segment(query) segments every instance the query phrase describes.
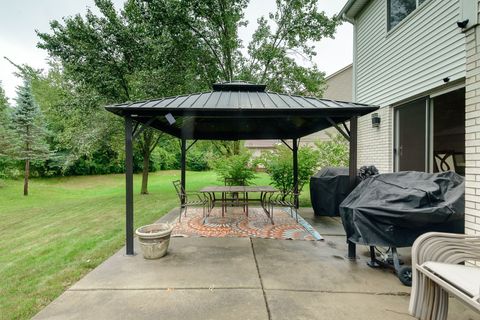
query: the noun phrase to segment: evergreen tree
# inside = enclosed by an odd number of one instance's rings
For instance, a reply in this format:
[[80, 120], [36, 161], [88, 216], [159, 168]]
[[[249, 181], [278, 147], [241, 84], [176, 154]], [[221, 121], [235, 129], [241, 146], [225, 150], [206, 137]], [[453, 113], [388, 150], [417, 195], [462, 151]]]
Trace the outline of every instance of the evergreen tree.
[[13, 151], [14, 157], [25, 162], [24, 183], [24, 195], [28, 196], [28, 187], [30, 171], [30, 162], [33, 160], [43, 160], [48, 158], [50, 154], [49, 148], [46, 139], [47, 132], [43, 120], [41, 112], [33, 97], [29, 81], [25, 80], [23, 86], [18, 87], [17, 91], [16, 106], [12, 115], [12, 125], [17, 137]]
[[5, 156], [10, 145], [10, 136], [8, 128], [9, 120], [9, 107], [8, 100], [2, 87], [0, 81], [0, 157]]

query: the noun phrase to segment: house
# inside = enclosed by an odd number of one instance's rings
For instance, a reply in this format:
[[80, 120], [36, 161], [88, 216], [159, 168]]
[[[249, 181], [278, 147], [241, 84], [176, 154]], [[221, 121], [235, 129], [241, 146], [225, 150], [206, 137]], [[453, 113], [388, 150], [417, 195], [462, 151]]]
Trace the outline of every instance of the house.
[[[322, 98], [343, 101], [352, 101], [352, 63], [328, 76], [325, 78], [327, 86]], [[276, 145], [282, 142], [279, 140], [246, 140], [244, 146], [251, 152], [254, 157], [258, 157], [264, 150], [272, 150]], [[308, 145], [313, 146], [315, 141], [323, 140], [324, 141], [330, 139], [330, 134], [337, 135], [337, 130], [333, 129], [328, 129], [303, 137], [300, 142], [301, 146]]]
[[480, 53], [479, 0], [349, 0], [339, 14], [354, 26], [353, 83], [353, 101], [380, 106], [375, 118], [380, 125], [373, 124], [371, 115], [360, 118], [358, 124], [358, 165], [374, 164], [383, 172], [410, 170], [436, 172], [450, 169], [466, 176], [466, 231], [471, 234], [480, 234]]

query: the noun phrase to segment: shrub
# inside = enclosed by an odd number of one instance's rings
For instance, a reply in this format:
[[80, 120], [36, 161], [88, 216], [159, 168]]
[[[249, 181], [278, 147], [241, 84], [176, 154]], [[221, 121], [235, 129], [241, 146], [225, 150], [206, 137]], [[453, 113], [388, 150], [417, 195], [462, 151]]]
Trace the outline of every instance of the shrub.
[[329, 167], [345, 167], [349, 165], [349, 143], [344, 137], [339, 134], [335, 135], [330, 135], [331, 140], [327, 141], [320, 141], [315, 143], [319, 153], [319, 160], [318, 164], [320, 168]]
[[[267, 152], [263, 153], [261, 162], [265, 166], [266, 172], [270, 175], [273, 185], [282, 192], [285, 193], [293, 189], [294, 185], [293, 178], [293, 156], [292, 151], [285, 146], [280, 145], [276, 147], [273, 152]], [[319, 152], [311, 147], [306, 146], [298, 148], [298, 190], [300, 192], [309, 179], [314, 173], [318, 165]]]
[[209, 154], [200, 150], [195, 149], [190, 152], [187, 153], [186, 161], [186, 165], [188, 170], [197, 171], [205, 171], [209, 169], [208, 158], [209, 158]]
[[227, 157], [223, 157], [212, 161], [212, 166], [218, 175], [220, 180], [223, 182], [226, 178], [233, 179], [235, 184], [240, 184], [243, 180], [247, 186], [250, 184], [252, 180], [256, 178], [255, 170], [256, 164], [251, 161], [251, 154], [247, 152], [243, 153], [238, 155], [234, 155]]

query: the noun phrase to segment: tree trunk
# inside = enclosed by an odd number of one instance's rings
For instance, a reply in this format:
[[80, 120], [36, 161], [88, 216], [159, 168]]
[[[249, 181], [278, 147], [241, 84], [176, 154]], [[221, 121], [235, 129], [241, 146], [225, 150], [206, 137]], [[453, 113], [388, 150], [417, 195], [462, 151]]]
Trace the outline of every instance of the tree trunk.
[[149, 164], [150, 152], [147, 152], [143, 154], [143, 166], [142, 177], [141, 194], [148, 194], [148, 184], [149, 168]]
[[28, 196], [28, 187], [29, 181], [30, 165], [30, 161], [31, 160], [27, 159], [25, 161], [25, 165], [24, 182], [24, 196]]
[[235, 155], [239, 155], [240, 153], [240, 142], [239, 140], [235, 140], [233, 143], [233, 154]]

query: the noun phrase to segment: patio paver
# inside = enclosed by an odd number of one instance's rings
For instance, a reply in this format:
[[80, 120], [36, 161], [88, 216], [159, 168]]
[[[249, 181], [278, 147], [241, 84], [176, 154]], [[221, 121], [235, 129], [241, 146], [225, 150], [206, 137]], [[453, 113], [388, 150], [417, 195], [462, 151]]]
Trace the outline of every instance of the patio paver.
[[[237, 238], [174, 238], [168, 255], [162, 259], [147, 261], [139, 254], [133, 257], [125, 257], [123, 248], [73, 286], [33, 318], [36, 319], [220, 319], [224, 320], [235, 319], [269, 320], [286, 319], [330, 319], [341, 320], [412, 319], [407, 313], [410, 289], [401, 285], [391, 271], [372, 270], [366, 266], [366, 247], [359, 246], [357, 262], [351, 262], [344, 258], [346, 253], [345, 239], [334, 218], [318, 218], [308, 217], [309, 212], [302, 212], [323, 235], [329, 234], [324, 242]], [[474, 313], [455, 299], [451, 299], [449, 320], [480, 320], [480, 315]], [[174, 217], [174, 211], [164, 218]]]
[[145, 319], [149, 320], [168, 319], [249, 319], [253, 320], [262, 319], [267, 319], [267, 311], [265, 307], [263, 295], [260, 289], [233, 290], [225, 289], [204, 290], [200, 289], [191, 289], [189, 290], [121, 290], [67, 291], [45, 309], [38, 314], [35, 319], [83, 320], [88, 319]]
[[[409, 288], [402, 285], [392, 272], [387, 270], [375, 270], [368, 267], [362, 257], [355, 262], [349, 262], [345, 256], [345, 247], [333, 248], [326, 243], [322, 242], [290, 241], [274, 241], [266, 239], [252, 239], [263, 283], [266, 289], [282, 289], [328, 291], [368, 293], [409, 293]], [[292, 263], [284, 263], [288, 260]]]
[[405, 308], [409, 300], [408, 296], [364, 295], [349, 293], [348, 294], [336, 293], [303, 292], [281, 291], [267, 291], [268, 302], [272, 315], [272, 320], [284, 320], [339, 319], [372, 320], [401, 320], [412, 319]]
[[249, 238], [226, 238], [222, 239], [210, 238], [172, 238], [168, 255], [159, 260], [144, 260], [136, 243], [135, 252], [140, 253], [132, 257], [126, 256], [121, 250], [75, 284], [71, 289], [153, 289], [176, 288], [260, 288], [260, 284]]

